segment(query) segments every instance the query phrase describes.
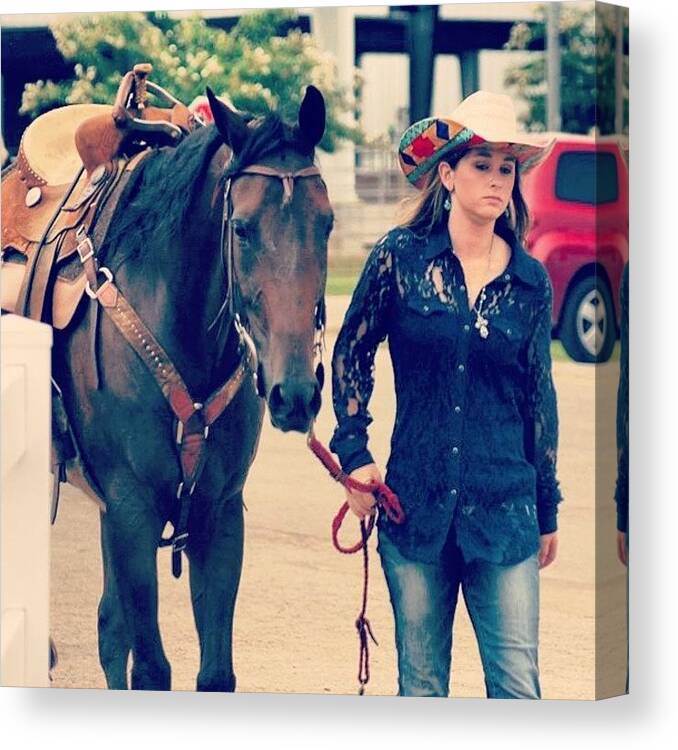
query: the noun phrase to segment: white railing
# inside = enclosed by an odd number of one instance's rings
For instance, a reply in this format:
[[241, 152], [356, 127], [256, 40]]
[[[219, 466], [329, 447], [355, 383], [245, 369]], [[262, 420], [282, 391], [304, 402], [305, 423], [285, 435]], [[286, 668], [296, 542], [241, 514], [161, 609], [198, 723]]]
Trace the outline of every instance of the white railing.
[[403, 198], [417, 192], [407, 183], [398, 166], [395, 146], [379, 145], [356, 146], [354, 150], [354, 163], [337, 162], [326, 166], [334, 172], [330, 176], [337, 184], [350, 186], [350, 190], [329, 192], [336, 220], [329, 247], [331, 256], [335, 258], [344, 257], [364, 258], [367, 252], [384, 233], [394, 226], [398, 205]]
[[390, 204], [400, 200], [413, 192], [402, 173], [398, 164], [396, 145], [381, 144], [383, 145], [359, 146], [355, 147], [355, 177], [356, 193], [361, 200], [375, 204]]
[[50, 482], [49, 463], [50, 439], [50, 386], [52, 331], [49, 326], [8, 314], [1, 319], [2, 389], [0, 531], [0, 607], [1, 615], [0, 646], [0, 684], [4, 686], [48, 687], [49, 629], [49, 545]]

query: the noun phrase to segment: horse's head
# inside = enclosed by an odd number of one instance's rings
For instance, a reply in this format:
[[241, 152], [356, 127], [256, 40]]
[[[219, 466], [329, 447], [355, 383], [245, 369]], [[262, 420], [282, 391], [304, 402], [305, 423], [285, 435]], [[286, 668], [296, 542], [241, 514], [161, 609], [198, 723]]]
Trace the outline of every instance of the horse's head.
[[296, 125], [285, 124], [276, 114], [254, 120], [235, 112], [207, 90], [215, 124], [231, 153], [224, 175], [224, 250], [229, 280], [229, 295], [233, 312], [239, 315], [254, 341], [258, 358], [257, 384], [260, 395], [266, 399], [273, 425], [282, 430], [306, 431], [320, 409], [322, 384], [313, 369], [316, 337], [321, 335], [324, 322], [324, 298], [327, 268], [327, 243], [334, 219], [325, 185], [314, 163], [314, 149], [323, 136], [325, 125], [325, 106], [321, 92], [309, 86], [299, 111]]

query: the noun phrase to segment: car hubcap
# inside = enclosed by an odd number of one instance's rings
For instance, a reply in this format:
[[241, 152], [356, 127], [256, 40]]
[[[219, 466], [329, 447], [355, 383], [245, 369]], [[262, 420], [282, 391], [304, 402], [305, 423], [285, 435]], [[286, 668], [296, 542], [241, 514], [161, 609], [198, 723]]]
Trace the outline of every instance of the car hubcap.
[[604, 301], [598, 291], [594, 289], [582, 298], [577, 313], [577, 334], [582, 345], [589, 354], [595, 357], [599, 355], [604, 343], [607, 331], [607, 319]]

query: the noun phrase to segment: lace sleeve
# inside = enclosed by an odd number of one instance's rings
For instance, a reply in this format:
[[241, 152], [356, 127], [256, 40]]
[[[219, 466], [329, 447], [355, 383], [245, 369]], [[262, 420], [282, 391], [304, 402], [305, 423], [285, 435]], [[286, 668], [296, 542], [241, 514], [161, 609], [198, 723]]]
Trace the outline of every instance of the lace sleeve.
[[556, 474], [558, 442], [558, 420], [556, 395], [552, 377], [551, 346], [551, 316], [553, 293], [549, 279], [545, 276], [543, 295], [535, 314], [533, 331], [528, 348], [528, 422], [527, 427], [528, 458], [534, 465], [536, 472], [537, 517], [541, 534], [554, 532], [557, 528], [557, 505], [562, 499]]
[[617, 451], [617, 478], [615, 492], [615, 498], [617, 505], [617, 527], [619, 531], [628, 531], [629, 459], [629, 298], [629, 269], [628, 264], [624, 268], [620, 290], [620, 374], [617, 397], [616, 433]]
[[332, 360], [332, 379], [333, 403], [337, 424], [329, 448], [338, 455], [343, 470], [348, 473], [359, 467], [374, 461], [367, 447], [368, 438], [367, 428], [373, 420], [367, 408], [374, 384], [374, 358], [379, 344], [387, 335], [386, 323], [392, 276], [392, 253], [386, 236], [371, 251], [354, 292], [335, 345]]

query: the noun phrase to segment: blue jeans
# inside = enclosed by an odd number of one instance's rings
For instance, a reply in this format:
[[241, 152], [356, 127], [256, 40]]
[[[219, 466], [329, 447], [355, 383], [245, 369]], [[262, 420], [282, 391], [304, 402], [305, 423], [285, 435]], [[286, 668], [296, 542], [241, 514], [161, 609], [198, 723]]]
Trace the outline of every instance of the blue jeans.
[[538, 666], [539, 576], [537, 553], [518, 564], [506, 566], [480, 561], [465, 563], [451, 533], [440, 559], [432, 564], [417, 562], [404, 558], [384, 533], [380, 533], [378, 547], [395, 617], [396, 644], [398, 654], [399, 696], [447, 696], [449, 692], [453, 621], [460, 584], [477, 640], [483, 667], [487, 698], [541, 698]]

